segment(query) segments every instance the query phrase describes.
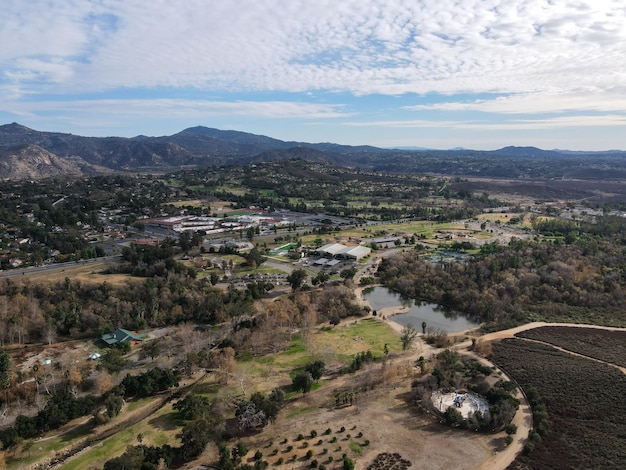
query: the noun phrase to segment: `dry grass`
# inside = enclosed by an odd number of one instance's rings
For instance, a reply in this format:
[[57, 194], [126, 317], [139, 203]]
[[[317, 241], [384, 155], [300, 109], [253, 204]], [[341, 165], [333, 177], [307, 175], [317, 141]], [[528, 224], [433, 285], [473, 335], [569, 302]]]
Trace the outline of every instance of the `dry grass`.
[[45, 272], [28, 274], [28, 278], [31, 282], [42, 283], [48, 282], [53, 283], [62, 281], [66, 278], [88, 284], [99, 284], [105, 282], [118, 286], [133, 282], [138, 279], [125, 274], [104, 274], [103, 271], [109, 267], [110, 263], [106, 262], [98, 262], [100, 263], [80, 264], [73, 266]]

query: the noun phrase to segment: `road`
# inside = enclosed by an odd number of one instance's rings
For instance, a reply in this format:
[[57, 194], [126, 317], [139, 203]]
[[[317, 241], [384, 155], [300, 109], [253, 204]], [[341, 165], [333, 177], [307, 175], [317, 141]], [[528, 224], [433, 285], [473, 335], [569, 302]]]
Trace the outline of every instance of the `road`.
[[121, 257], [121, 255], [113, 255], [111, 256], [101, 257], [92, 259], [62, 263], [57, 263], [39, 266], [36, 266], [19, 269], [14, 269], [0, 272], [0, 277], [8, 278], [13, 277], [33, 274], [46, 273], [52, 273], [58, 271], [64, 271], [65, 269], [72, 268], [79, 266], [86, 266], [96, 264], [111, 262], [117, 262]]

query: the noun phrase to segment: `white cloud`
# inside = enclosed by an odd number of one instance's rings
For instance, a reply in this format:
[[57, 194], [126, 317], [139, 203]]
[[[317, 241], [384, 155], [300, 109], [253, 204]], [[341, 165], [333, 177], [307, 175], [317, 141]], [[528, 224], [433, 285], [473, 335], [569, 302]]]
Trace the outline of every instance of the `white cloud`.
[[135, 99], [111, 99], [107, 100], [81, 100], [69, 102], [54, 101], [32, 102], [4, 102], [3, 107], [15, 115], [33, 115], [35, 111], [47, 113], [53, 112], [78, 114], [82, 113], [103, 115], [118, 116], [122, 108], [124, 116], [147, 117], [158, 115], [175, 117], [184, 116], [190, 119], [201, 118], [214, 115], [247, 116], [280, 119], [298, 118], [319, 119], [326, 119], [351, 116], [350, 114], [342, 112], [340, 106], [281, 101], [236, 101], [232, 102], [222, 101], [167, 99], [139, 100]]
[[562, 128], [583, 127], [589, 128], [598, 127], [618, 127], [626, 125], [626, 115], [604, 115], [600, 116], [590, 115], [583, 116], [567, 116], [539, 119], [520, 119], [494, 123], [489, 121], [461, 120], [457, 121], [445, 120], [436, 121], [430, 120], [393, 120], [383, 121], [349, 122], [343, 124], [347, 126], [356, 127], [404, 128], [459, 129], [491, 131], [502, 130], [512, 131], [517, 130], [541, 130]]
[[4, 0], [0, 28], [0, 90], [10, 90], [11, 96], [39, 93], [86, 93], [144, 88], [219, 91], [264, 91], [303, 92], [314, 90], [345, 92], [358, 96], [371, 95], [494, 93], [508, 95], [494, 100], [422, 106], [422, 110], [477, 110], [502, 113], [529, 113], [576, 110], [626, 112], [626, 92], [620, 85], [626, 82], [626, 4], [621, 0], [584, 0], [560, 2], [549, 0], [290, 0], [186, 0], [182, 2], [158, 0]]
[[604, 90], [586, 88], [582, 89], [573, 88], [563, 92], [545, 92], [523, 93], [501, 96], [491, 99], [478, 99], [470, 101], [455, 101], [407, 106], [404, 109], [416, 111], [478, 111], [486, 113], [513, 114], [557, 113], [583, 111], [589, 112], [593, 111], [600, 112], [626, 112], [626, 87], [615, 87], [610, 89]]

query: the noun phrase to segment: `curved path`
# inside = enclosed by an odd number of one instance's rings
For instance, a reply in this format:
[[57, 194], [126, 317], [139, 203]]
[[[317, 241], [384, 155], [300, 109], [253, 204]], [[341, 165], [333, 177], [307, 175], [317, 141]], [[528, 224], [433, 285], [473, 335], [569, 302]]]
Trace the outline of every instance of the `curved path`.
[[[516, 397], [520, 402], [520, 406], [514, 417], [512, 423], [516, 425], [517, 429], [513, 442], [501, 452], [493, 452], [491, 457], [481, 465], [481, 470], [504, 470], [511, 464], [522, 450], [526, 442], [527, 437], [533, 426], [532, 410], [528, 401], [522, 391], [518, 389]], [[613, 331], [626, 331], [626, 328], [618, 328], [584, 324], [537, 322], [533, 322], [513, 328], [473, 337], [486, 342], [498, 341], [505, 338], [511, 338], [520, 332], [546, 326], [560, 326], [578, 328], [592, 328]], [[495, 368], [511, 381], [511, 378], [495, 364], [471, 351], [472, 340], [466, 340], [452, 346], [458, 351], [471, 356], [485, 365]], [[380, 311], [377, 317], [380, 321], [384, 321], [396, 331], [401, 332], [402, 326], [392, 321], [386, 321], [382, 319], [380, 314], [390, 314], [400, 312], [402, 306], [386, 308]], [[421, 355], [428, 359], [440, 351], [426, 344], [420, 344], [419, 351], [413, 354], [417, 357]], [[564, 352], [607, 364], [617, 368], [626, 374], [626, 369], [617, 365], [576, 353], [549, 343], [544, 343]], [[363, 287], [356, 287], [355, 292], [358, 301], [369, 306], [369, 302], [363, 297]], [[476, 332], [477, 328], [454, 334], [449, 336], [464, 336]], [[501, 432], [503, 439], [506, 433]], [[517, 339], [527, 340], [525, 337]]]

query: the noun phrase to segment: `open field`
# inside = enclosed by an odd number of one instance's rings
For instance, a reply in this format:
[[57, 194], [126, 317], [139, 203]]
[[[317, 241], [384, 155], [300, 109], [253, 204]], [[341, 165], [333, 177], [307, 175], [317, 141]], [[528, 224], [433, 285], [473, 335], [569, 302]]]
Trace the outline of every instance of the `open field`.
[[626, 460], [626, 448], [623, 444], [623, 437], [626, 433], [626, 424], [623, 418], [626, 414], [626, 402], [622, 399], [626, 385], [626, 375], [615, 368], [595, 361], [559, 351], [548, 345], [513, 338], [504, 340], [493, 345], [492, 360], [501, 367], [526, 390], [532, 387], [538, 391], [547, 407], [548, 417], [552, 425], [531, 454], [519, 456], [512, 468], [516, 469], [531, 468], [541, 470], [584, 468], [621, 468]]
[[101, 283], [106, 282], [112, 285], [122, 285], [131, 282], [142, 282], [140, 278], [134, 277], [124, 274], [104, 274], [103, 271], [110, 267], [110, 262], [106, 261], [100, 262], [92, 262], [87, 264], [79, 263], [70, 265], [66, 265], [61, 269], [52, 269], [48, 271], [26, 274], [22, 277], [32, 283], [53, 282], [60, 282], [67, 278], [85, 283]]

